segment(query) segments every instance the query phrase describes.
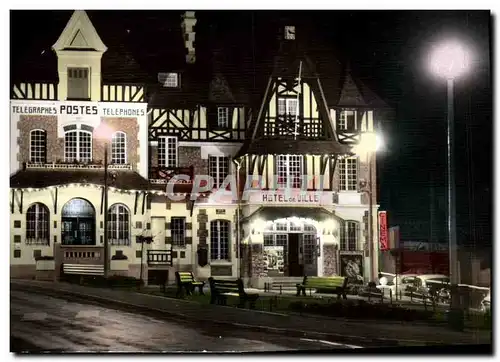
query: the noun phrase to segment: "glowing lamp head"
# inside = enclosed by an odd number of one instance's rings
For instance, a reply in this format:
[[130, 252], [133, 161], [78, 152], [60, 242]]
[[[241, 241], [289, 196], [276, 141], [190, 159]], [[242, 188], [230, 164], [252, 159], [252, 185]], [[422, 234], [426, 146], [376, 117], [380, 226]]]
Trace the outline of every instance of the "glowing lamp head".
[[353, 152], [359, 155], [363, 154], [367, 154], [380, 151], [384, 148], [384, 143], [383, 138], [380, 134], [372, 132], [366, 132], [361, 134], [361, 138], [359, 144], [356, 144], [353, 148]]
[[450, 41], [439, 45], [431, 52], [430, 62], [431, 69], [434, 74], [447, 79], [454, 79], [466, 72], [469, 66], [469, 56], [465, 48], [458, 42], [454, 41]]
[[105, 123], [101, 123], [96, 129], [94, 133], [94, 137], [106, 141], [110, 141], [112, 138], [114, 130], [106, 124]]

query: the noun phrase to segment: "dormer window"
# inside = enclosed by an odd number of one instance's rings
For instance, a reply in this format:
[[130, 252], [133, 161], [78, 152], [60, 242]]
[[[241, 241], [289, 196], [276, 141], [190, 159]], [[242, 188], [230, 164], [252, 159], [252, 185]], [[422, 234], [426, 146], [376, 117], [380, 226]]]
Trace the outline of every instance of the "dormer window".
[[158, 76], [158, 80], [164, 87], [169, 88], [179, 88], [180, 86], [180, 77], [179, 73], [159, 73]]
[[353, 110], [342, 110], [338, 119], [337, 125], [337, 129], [342, 131], [349, 130], [355, 130], [356, 128], [356, 112]]
[[89, 90], [89, 68], [68, 68], [67, 78], [68, 80], [67, 98], [73, 100], [86, 100], [90, 99]]
[[295, 26], [285, 26], [285, 39], [288, 40], [295, 40]]
[[229, 111], [228, 107], [218, 107], [217, 112], [217, 124], [219, 128], [228, 128], [229, 124]]

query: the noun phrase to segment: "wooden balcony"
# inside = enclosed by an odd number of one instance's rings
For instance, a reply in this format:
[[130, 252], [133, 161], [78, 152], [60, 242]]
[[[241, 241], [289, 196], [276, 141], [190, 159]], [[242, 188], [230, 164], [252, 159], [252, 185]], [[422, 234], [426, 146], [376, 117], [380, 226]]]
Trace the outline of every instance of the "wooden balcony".
[[[74, 169], [97, 170], [104, 170], [104, 166], [102, 162], [96, 162], [84, 163], [48, 163], [25, 163], [24, 166], [25, 169]], [[107, 166], [109, 170], [132, 170], [132, 166], [129, 164], [111, 164]]]

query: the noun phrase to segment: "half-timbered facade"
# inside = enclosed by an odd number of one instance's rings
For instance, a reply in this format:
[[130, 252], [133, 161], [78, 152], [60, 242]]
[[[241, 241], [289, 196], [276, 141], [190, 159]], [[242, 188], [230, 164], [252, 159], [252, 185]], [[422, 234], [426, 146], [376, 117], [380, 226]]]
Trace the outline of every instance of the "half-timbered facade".
[[[281, 22], [260, 30], [274, 40], [261, 45], [258, 31], [252, 51], [245, 49], [240, 40], [221, 28], [218, 34], [209, 13], [171, 11], [164, 15], [74, 11], [65, 18], [59, 14], [60, 33], [50, 40], [51, 54], [19, 64], [36, 65], [37, 75], [20, 67], [12, 75], [11, 108], [11, 275], [33, 277], [39, 256], [54, 256], [57, 268], [64, 264], [103, 264], [105, 237], [109, 244], [109, 256], [125, 261], [115, 273], [147, 278], [157, 270], [191, 270], [201, 280], [209, 276], [244, 277], [257, 287], [268, 277], [344, 274], [368, 280], [378, 268], [378, 238], [373, 236], [374, 249], [368, 248], [368, 200], [372, 195], [373, 215], [377, 215], [376, 185], [368, 192], [360, 181], [367, 180], [369, 166], [375, 171], [375, 157], [367, 158], [353, 152], [363, 133], [375, 131], [377, 109], [385, 105], [331, 54], [316, 55], [307, 51], [308, 36], [301, 27]], [[215, 192], [231, 174], [238, 179], [237, 200], [215, 198]], [[212, 189], [194, 193], [197, 175], [210, 175], [214, 184]], [[188, 176], [167, 191], [167, 183], [177, 173]], [[104, 174], [105, 149], [109, 173]], [[240, 46], [239, 52], [223, 50]], [[105, 26], [113, 19], [115, 27]], [[148, 237], [152, 243], [139, 243]]]

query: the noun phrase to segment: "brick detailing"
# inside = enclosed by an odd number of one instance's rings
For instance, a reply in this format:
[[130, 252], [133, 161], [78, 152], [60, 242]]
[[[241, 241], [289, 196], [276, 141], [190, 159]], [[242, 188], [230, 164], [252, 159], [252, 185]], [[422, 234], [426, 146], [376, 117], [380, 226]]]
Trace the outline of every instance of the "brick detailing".
[[17, 141], [19, 145], [19, 152], [18, 156], [19, 166], [21, 166], [23, 162], [29, 162], [30, 140], [30, 130], [39, 129], [46, 131], [46, 150], [47, 162], [54, 162], [59, 158], [63, 157], [62, 153], [64, 149], [60, 149], [57, 138], [57, 116], [50, 116], [20, 115], [17, 127], [19, 131], [19, 137]]
[[195, 175], [206, 175], [208, 172], [208, 161], [201, 158], [201, 147], [189, 147], [181, 146], [178, 148], [179, 158], [179, 166], [182, 167], [194, 166], [194, 171]]
[[[132, 168], [137, 172], [137, 164], [139, 161], [138, 149], [139, 145], [138, 136], [139, 127], [136, 118], [101, 118], [101, 122], [105, 124], [113, 130], [116, 131], [121, 131], [126, 134], [127, 146], [127, 163], [132, 165]], [[104, 141], [94, 138], [93, 141], [93, 159], [98, 161], [100, 160], [104, 160]], [[111, 151], [108, 147], [108, 161], [111, 162]]]
[[323, 245], [323, 275], [325, 276], [338, 275], [338, 253], [335, 249], [335, 245]]
[[[21, 115], [18, 123], [19, 135], [18, 143], [20, 150], [18, 157], [19, 162], [29, 162], [30, 136], [30, 131], [36, 129], [41, 129], [46, 131], [47, 141], [47, 163], [62, 161], [64, 160], [64, 138], [57, 138], [57, 116], [33, 116]], [[101, 118], [101, 121], [115, 131], [121, 131], [126, 133], [127, 145], [127, 162], [132, 165], [133, 169], [137, 171], [137, 164], [139, 161], [139, 156], [137, 150], [139, 146], [138, 135], [139, 128], [136, 118]], [[92, 157], [94, 161], [103, 161], [104, 157], [104, 141], [93, 137], [92, 146]], [[108, 158], [111, 162], [111, 152], [108, 148]]]
[[158, 146], [154, 146], [150, 145], [149, 151], [150, 157], [150, 161], [151, 167], [157, 167], [158, 165]]

